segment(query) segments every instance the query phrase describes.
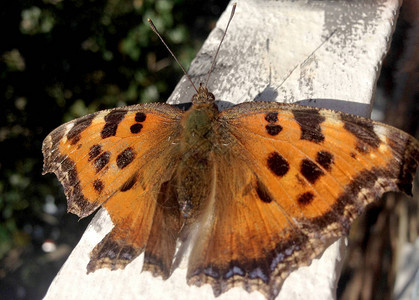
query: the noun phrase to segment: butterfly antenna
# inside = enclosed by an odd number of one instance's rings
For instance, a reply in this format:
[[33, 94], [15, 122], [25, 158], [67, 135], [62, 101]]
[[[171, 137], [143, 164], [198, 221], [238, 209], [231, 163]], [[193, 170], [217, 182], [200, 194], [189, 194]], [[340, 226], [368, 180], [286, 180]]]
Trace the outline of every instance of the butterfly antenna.
[[151, 27], [151, 28], [154, 32], [159, 38], [164, 45], [175, 60], [182, 70], [190, 82], [197, 93], [198, 93], [198, 91], [191, 79], [184, 68], [178, 60], [177, 58], [165, 42], [155, 26], [150, 18], [148, 18], [148, 21]]
[[215, 66], [216, 60], [218, 54], [222, 43], [225, 37], [230, 23], [234, 15], [237, 3], [234, 3], [232, 9], [230, 17], [223, 35], [216, 52], [210, 69], [208, 75], [205, 86], [207, 87], [211, 73]]

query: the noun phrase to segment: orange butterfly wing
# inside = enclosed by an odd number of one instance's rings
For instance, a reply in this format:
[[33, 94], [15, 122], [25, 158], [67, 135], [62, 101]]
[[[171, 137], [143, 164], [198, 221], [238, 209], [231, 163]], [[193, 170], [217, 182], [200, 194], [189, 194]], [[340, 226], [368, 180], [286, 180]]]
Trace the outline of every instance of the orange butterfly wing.
[[[88, 267], [89, 272], [105, 267], [113, 269], [123, 268], [146, 248], [146, 260], [153, 260], [153, 254], [159, 251], [161, 245], [148, 241], [151, 231], [157, 236], [170, 234], [167, 230], [161, 230], [167, 220], [163, 216], [167, 215], [171, 220], [172, 230], [177, 232], [180, 225], [179, 216], [173, 218], [173, 209], [168, 212], [167, 206], [157, 205], [162, 203], [171, 204], [175, 199], [172, 193], [162, 189], [171, 178], [176, 167], [180, 129], [179, 122], [183, 112], [169, 105], [160, 104], [143, 104], [103, 111], [85, 116], [60, 126], [45, 138], [43, 145], [44, 163], [44, 173], [54, 172], [62, 183], [68, 200], [68, 211], [76, 214], [81, 217], [85, 217], [102, 205], [106, 208], [115, 226], [111, 232], [93, 249]], [[168, 253], [175, 251], [175, 242], [165, 248]], [[163, 238], [156, 240], [167, 240]]]
[[267, 102], [255, 102], [241, 104], [220, 113], [218, 125], [222, 142], [215, 147], [214, 154], [215, 167], [213, 176], [216, 180], [212, 195], [196, 236], [188, 266], [188, 283], [193, 284], [211, 283], [216, 296], [234, 286], [243, 286], [247, 291], [259, 290], [269, 298], [276, 296], [284, 280], [290, 272], [300, 266], [308, 264], [332, 242], [348, 231], [351, 223], [363, 210], [365, 206], [378, 198], [386, 191], [402, 191], [411, 195], [411, 185], [419, 160], [419, 142], [409, 135], [389, 126], [351, 115], [334, 112], [329, 110]]

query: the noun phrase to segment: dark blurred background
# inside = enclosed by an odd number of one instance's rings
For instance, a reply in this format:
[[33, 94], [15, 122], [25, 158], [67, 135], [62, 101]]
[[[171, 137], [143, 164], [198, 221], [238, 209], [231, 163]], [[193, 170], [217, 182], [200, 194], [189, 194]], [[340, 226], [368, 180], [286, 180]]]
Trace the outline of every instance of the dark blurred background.
[[[66, 201], [61, 187], [54, 175], [41, 176], [42, 162], [41, 143], [48, 133], [62, 123], [105, 108], [167, 99], [181, 76], [181, 72], [146, 22], [150, 16], [186, 69], [229, 2], [212, 0], [206, 1], [178, 0], [174, 1], [124, 0], [89, 1], [75, 0], [46, 0], [32, 1], [17, 0], [0, 2], [0, 131], [1, 154], [0, 163], [0, 299], [41, 299], [50, 283], [80, 238], [91, 218], [80, 220], [74, 215], [66, 214]], [[413, 134], [418, 132], [418, 121], [411, 116], [418, 115], [418, 103], [414, 100], [418, 93], [418, 5], [412, 0], [405, 1], [394, 38], [391, 51], [384, 64], [377, 94], [378, 116]], [[347, 297], [348, 290], [361, 271], [349, 260], [339, 287], [339, 297]], [[371, 233], [361, 220], [360, 234], [355, 235], [355, 258], [370, 250]], [[375, 209], [368, 220], [379, 218], [382, 211]], [[378, 281], [377, 288], [383, 288]]]

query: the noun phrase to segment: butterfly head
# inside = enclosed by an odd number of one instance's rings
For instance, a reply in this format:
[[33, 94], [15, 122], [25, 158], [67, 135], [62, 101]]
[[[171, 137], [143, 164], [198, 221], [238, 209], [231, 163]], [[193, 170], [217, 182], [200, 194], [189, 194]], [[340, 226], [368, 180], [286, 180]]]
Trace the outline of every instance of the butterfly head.
[[215, 99], [214, 95], [208, 91], [207, 87], [203, 86], [202, 83], [201, 83], [196, 94], [192, 97], [192, 103], [194, 104], [213, 103], [214, 103]]

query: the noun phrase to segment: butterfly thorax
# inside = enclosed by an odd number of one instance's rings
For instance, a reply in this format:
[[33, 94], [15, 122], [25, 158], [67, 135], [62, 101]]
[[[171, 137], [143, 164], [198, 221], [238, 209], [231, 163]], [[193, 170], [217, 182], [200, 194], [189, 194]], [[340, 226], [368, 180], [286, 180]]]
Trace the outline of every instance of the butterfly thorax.
[[193, 218], [198, 214], [203, 204], [208, 197], [212, 183], [211, 175], [213, 171], [213, 165], [212, 152], [214, 145], [214, 125], [219, 112], [217, 107], [214, 102], [214, 97], [206, 88], [201, 86], [198, 93], [193, 98], [193, 105], [184, 115], [181, 122], [182, 126], [182, 135], [180, 147], [181, 155], [181, 161], [178, 166], [177, 173], [177, 195], [178, 201], [183, 217], [188, 218]]

